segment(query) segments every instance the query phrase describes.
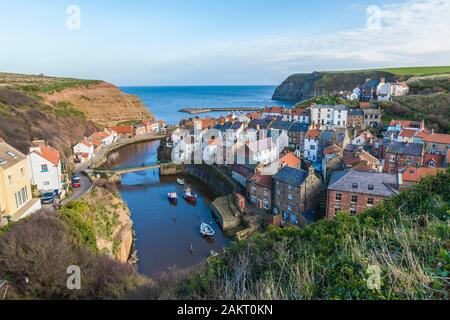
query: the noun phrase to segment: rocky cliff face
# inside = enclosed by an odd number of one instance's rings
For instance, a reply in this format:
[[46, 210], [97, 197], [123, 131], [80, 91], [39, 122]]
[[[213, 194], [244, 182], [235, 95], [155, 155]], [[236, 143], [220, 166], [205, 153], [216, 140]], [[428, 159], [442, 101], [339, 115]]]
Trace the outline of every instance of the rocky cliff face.
[[396, 80], [396, 76], [388, 72], [376, 71], [364, 71], [358, 72], [354, 72], [314, 72], [310, 74], [295, 74], [288, 77], [280, 86], [276, 88], [273, 98], [274, 100], [295, 102], [299, 102], [313, 98], [320, 95], [325, 95], [347, 90], [352, 90], [356, 87], [361, 85], [368, 79], [380, 79], [384, 76], [388, 82]]
[[89, 120], [103, 126], [111, 126], [121, 122], [143, 119], [153, 119], [153, 116], [137, 96], [126, 94], [113, 85], [105, 82], [101, 82], [85, 87], [80, 87], [68, 88], [60, 92], [47, 93], [42, 95], [46, 104], [55, 106], [62, 102], [69, 102], [75, 108], [83, 112]]

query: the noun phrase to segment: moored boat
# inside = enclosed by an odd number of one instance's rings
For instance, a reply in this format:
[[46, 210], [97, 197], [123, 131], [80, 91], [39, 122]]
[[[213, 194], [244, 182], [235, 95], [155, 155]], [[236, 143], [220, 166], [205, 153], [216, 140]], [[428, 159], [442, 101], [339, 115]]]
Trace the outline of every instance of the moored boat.
[[169, 201], [170, 201], [174, 202], [178, 200], [178, 196], [177, 193], [173, 192], [169, 193], [168, 192], [168, 197]]
[[189, 188], [187, 188], [184, 192], [183, 197], [186, 201], [193, 202], [197, 201], [198, 195]]
[[180, 185], [185, 185], [185, 180], [181, 178], [177, 178], [177, 183]]
[[207, 237], [213, 237], [215, 233], [211, 226], [205, 223], [202, 223], [200, 227], [200, 232], [202, 236]]

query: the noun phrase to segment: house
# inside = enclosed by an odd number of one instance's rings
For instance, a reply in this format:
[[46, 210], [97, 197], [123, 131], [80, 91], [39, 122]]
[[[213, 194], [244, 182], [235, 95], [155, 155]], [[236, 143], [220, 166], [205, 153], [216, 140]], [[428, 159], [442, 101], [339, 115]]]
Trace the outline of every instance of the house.
[[121, 126], [116, 126], [109, 128], [111, 130], [117, 133], [117, 139], [123, 139], [130, 138], [134, 137], [135, 133], [134, 127], [131, 125], [125, 125]]
[[411, 166], [407, 168], [400, 174], [401, 179], [400, 183], [401, 185], [401, 189], [407, 188], [415, 185], [420, 182], [421, 179], [427, 176], [433, 176], [437, 174], [438, 172], [444, 170], [442, 169], [431, 167], [415, 167]]
[[12, 221], [17, 221], [30, 215], [42, 208], [39, 199], [32, 199], [31, 182], [31, 175], [29, 171], [29, 167], [26, 156], [0, 138], [0, 227], [5, 225]]
[[232, 168], [232, 178], [238, 182], [239, 184], [245, 188], [247, 188], [248, 182], [250, 178], [254, 176], [257, 172], [258, 168], [258, 165], [254, 164], [234, 164]]
[[346, 169], [343, 159], [343, 154], [344, 150], [340, 147], [336, 145], [331, 145], [324, 149], [323, 153], [322, 164], [322, 175], [325, 182], [327, 182], [332, 172], [342, 171]]
[[348, 121], [348, 107], [344, 105], [314, 105], [310, 107], [311, 113], [311, 121], [312, 125], [317, 126], [321, 129], [328, 129], [338, 127], [344, 128], [347, 127]]
[[305, 150], [304, 146], [304, 142], [306, 134], [309, 130], [309, 124], [305, 123], [298, 122], [294, 122], [288, 131], [289, 145], [290, 148], [295, 149], [302, 152]]
[[268, 175], [263, 175], [257, 171], [248, 181], [247, 191], [251, 202], [256, 205], [256, 207], [260, 209], [264, 209], [271, 212], [272, 210], [272, 176]]
[[242, 146], [236, 151], [237, 155], [237, 164], [257, 164], [261, 163], [265, 165], [272, 163], [278, 159], [279, 153], [278, 145], [270, 137], [262, 139], [248, 142]]
[[309, 161], [312, 162], [317, 162], [319, 157], [318, 151], [319, 149], [319, 138], [321, 134], [321, 131], [317, 129], [311, 129], [306, 133], [304, 141], [304, 158]]
[[136, 136], [145, 135], [147, 134], [147, 129], [146, 125], [142, 124], [136, 124], [132, 127], [134, 127], [134, 132]]
[[309, 124], [311, 121], [311, 111], [307, 109], [293, 109], [291, 112], [291, 118], [288, 120], [307, 124]]
[[375, 136], [369, 131], [364, 131], [356, 137], [351, 141], [351, 144], [359, 146], [363, 146], [367, 144], [372, 144], [375, 138]]
[[448, 151], [450, 148], [450, 135], [448, 134], [443, 134], [435, 133], [433, 129], [430, 134], [424, 134], [422, 138], [425, 144], [425, 149], [427, 153], [436, 154], [440, 154], [445, 156]]
[[143, 123], [146, 129], [146, 134], [153, 134], [158, 133], [161, 129], [161, 127], [160, 122], [153, 120], [144, 120]]
[[353, 90], [351, 96], [350, 94], [349, 100], [354, 101], [359, 101], [361, 98], [361, 93], [362, 93], [360, 88], [358, 87]]
[[423, 165], [424, 167], [437, 168], [443, 168], [445, 164], [445, 156], [441, 154], [433, 154], [425, 153], [423, 157]]
[[327, 190], [327, 207], [326, 214], [328, 219], [333, 219], [338, 212], [348, 212], [353, 215], [361, 213], [375, 206], [382, 201], [387, 198], [397, 194], [399, 189], [399, 180], [397, 174], [382, 173], [376, 172], [371, 172], [352, 170], [348, 170], [340, 172], [336, 172], [331, 175], [330, 181]]
[[108, 146], [114, 143], [117, 139], [117, 133], [115, 136], [114, 134], [107, 131], [102, 131], [104, 132], [96, 132], [89, 137], [88, 140], [93, 143], [96, 147], [103, 146]]
[[272, 106], [274, 107], [265, 107], [263, 111], [263, 117], [277, 117], [281, 116], [281, 117], [286, 113], [285, 108], [277, 106]]
[[63, 183], [64, 179], [62, 171], [62, 163], [60, 153], [59, 151], [47, 145], [48, 144], [44, 141], [35, 140], [30, 147], [30, 152], [27, 156], [29, 171], [31, 175], [31, 184], [37, 187], [38, 191], [46, 191], [63, 190]]
[[385, 78], [381, 78], [381, 80], [378, 86], [377, 85], [377, 89], [376, 93], [378, 101], [390, 101], [392, 97], [391, 89], [391, 85], [390, 83], [386, 83]]
[[267, 130], [269, 126], [272, 122], [273, 120], [265, 118], [266, 119], [253, 119], [248, 125], [248, 129], [252, 129], [258, 131], [263, 129]]
[[301, 169], [301, 159], [297, 157], [297, 156], [290, 152], [280, 158], [278, 162], [280, 168], [286, 167], [287, 166], [292, 168]]
[[356, 128], [364, 128], [364, 116], [363, 109], [355, 108], [353, 108], [349, 110], [348, 115], [348, 126]]
[[398, 142], [405, 142], [412, 143], [415, 141], [415, 137], [418, 132], [417, 130], [413, 129], [407, 129], [405, 128], [398, 134], [397, 139]]
[[326, 130], [322, 131], [319, 136], [318, 143], [317, 162], [322, 162], [323, 153], [326, 148], [334, 144], [338, 146], [343, 149], [350, 143], [350, 139], [347, 128], [338, 128], [340, 129]]
[[384, 171], [390, 173], [397, 173], [400, 168], [406, 166], [415, 166], [419, 167], [422, 166], [423, 156], [424, 152], [424, 148], [423, 144], [416, 143], [394, 142], [388, 145], [385, 153], [384, 166]]
[[84, 163], [94, 158], [95, 152], [94, 144], [86, 139], [84, 140], [73, 147], [73, 152], [75, 160], [75, 162], [82, 163]]
[[380, 108], [377, 109], [373, 108], [368, 108], [370, 109], [365, 109], [363, 110], [364, 118], [364, 127], [367, 128], [378, 128], [383, 126], [382, 117], [382, 112]]
[[301, 170], [289, 167], [283, 167], [273, 178], [273, 192], [274, 196], [273, 209], [273, 214], [282, 214], [284, 220], [295, 225], [305, 225], [313, 221], [309, 216], [317, 210], [318, 199], [321, 191], [321, 180], [315, 175], [313, 167], [310, 167], [309, 171]]
[[363, 171], [368, 171], [383, 172], [383, 167], [381, 161], [363, 149], [362, 146], [348, 145], [344, 150], [343, 157], [343, 161], [345, 165], [346, 169], [353, 169]]
[[290, 128], [293, 124], [293, 123], [289, 121], [277, 120], [271, 123], [268, 128], [270, 129], [268, 130], [277, 130], [284, 131], [287, 133]]
[[367, 102], [367, 101], [376, 100], [377, 96], [377, 88], [380, 82], [376, 80], [367, 79], [365, 83], [361, 86], [361, 100]]

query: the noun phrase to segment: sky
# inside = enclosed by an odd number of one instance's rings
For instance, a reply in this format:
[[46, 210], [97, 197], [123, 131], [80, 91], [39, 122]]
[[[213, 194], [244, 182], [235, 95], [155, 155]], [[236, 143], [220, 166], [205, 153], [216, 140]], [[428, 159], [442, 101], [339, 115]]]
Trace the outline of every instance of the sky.
[[119, 85], [241, 85], [280, 84], [289, 74], [306, 72], [408, 66], [450, 65], [450, 0], [308, 0], [127, 0], [58, 0], [0, 0], [0, 72], [14, 72], [104, 80]]

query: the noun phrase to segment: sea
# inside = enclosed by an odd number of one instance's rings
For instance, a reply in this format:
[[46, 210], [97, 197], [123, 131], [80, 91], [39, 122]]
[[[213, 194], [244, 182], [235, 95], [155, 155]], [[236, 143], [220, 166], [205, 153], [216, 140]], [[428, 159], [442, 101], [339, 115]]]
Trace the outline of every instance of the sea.
[[[155, 116], [158, 119], [164, 120], [167, 124], [176, 125], [179, 121], [193, 116], [186, 113], [177, 112], [181, 109], [188, 108], [245, 107], [261, 107], [277, 105], [279, 106], [292, 107], [293, 103], [272, 100], [272, 96], [277, 86], [174, 86], [166, 87], [162, 86], [142, 87], [129, 87], [120, 87], [121, 90], [127, 93], [137, 95]], [[212, 112], [198, 115], [202, 117], [208, 116], [215, 117], [228, 114], [225, 112]]]

